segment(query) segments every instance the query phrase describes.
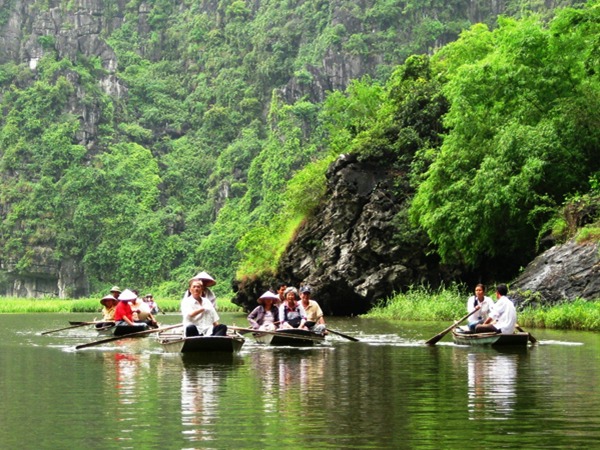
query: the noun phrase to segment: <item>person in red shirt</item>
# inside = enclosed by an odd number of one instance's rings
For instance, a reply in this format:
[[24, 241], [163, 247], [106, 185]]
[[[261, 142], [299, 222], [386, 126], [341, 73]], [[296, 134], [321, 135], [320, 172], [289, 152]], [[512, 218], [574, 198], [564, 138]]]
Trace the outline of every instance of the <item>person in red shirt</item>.
[[133, 317], [133, 311], [131, 307], [131, 302], [133, 302], [137, 297], [135, 293], [128, 289], [126, 289], [119, 295], [119, 302], [116, 308], [115, 313], [114, 319], [116, 323], [116, 326], [133, 326], [140, 327], [140, 331], [147, 326], [145, 323], [139, 322], [134, 322]]

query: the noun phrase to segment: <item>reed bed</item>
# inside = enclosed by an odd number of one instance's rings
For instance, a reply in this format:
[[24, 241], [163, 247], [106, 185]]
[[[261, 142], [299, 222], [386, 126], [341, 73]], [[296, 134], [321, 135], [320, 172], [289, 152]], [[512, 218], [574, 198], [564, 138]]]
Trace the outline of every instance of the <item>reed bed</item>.
[[518, 313], [518, 320], [521, 325], [537, 328], [568, 329], [586, 331], [600, 331], [600, 303], [597, 301], [590, 301], [579, 299], [570, 302], [566, 302], [552, 306], [544, 306], [536, 308], [528, 307]]
[[467, 294], [461, 291], [458, 286], [453, 286], [448, 288], [441, 288], [436, 291], [432, 291], [424, 287], [415, 287], [404, 293], [395, 294], [393, 297], [382, 302], [370, 310], [364, 317], [371, 318], [377, 318], [412, 321], [442, 321], [455, 319], [465, 311]]
[[[81, 299], [54, 299], [50, 298], [40, 299], [30, 299], [10, 297], [0, 297], [0, 314], [17, 313], [95, 313], [99, 314], [102, 308], [97, 298]], [[170, 299], [165, 299], [157, 303], [163, 312], [180, 312], [180, 300]], [[227, 299], [218, 298], [217, 303], [219, 312], [238, 312], [242, 309]]]
[[[397, 294], [381, 303], [372, 309], [362, 317], [411, 321], [452, 321], [466, 314], [466, 300], [471, 293], [463, 291], [458, 285], [433, 291], [423, 287], [412, 288], [406, 293]], [[551, 306], [535, 307], [528, 306], [518, 310], [518, 322], [523, 327], [563, 329], [590, 331], [600, 331], [600, 302], [578, 299]]]

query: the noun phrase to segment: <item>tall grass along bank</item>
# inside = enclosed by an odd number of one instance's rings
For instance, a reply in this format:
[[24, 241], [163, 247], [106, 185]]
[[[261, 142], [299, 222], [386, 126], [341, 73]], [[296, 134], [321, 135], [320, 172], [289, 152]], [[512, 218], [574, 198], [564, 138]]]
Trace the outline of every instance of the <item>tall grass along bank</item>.
[[[458, 319], [466, 314], [466, 299], [473, 294], [457, 287], [446, 288], [435, 291], [420, 287], [411, 289], [407, 293], [397, 294], [381, 303], [362, 317], [412, 321], [450, 321]], [[600, 302], [577, 299], [552, 306], [545, 306], [536, 308], [527, 306], [522, 309], [518, 309], [518, 322], [522, 327], [565, 329], [588, 331], [600, 331]]]
[[[102, 308], [98, 299], [78, 299], [74, 300], [52, 299], [30, 299], [10, 297], [0, 297], [0, 314], [11, 313], [93, 313], [99, 314]], [[165, 299], [157, 302], [162, 312], [180, 312], [180, 300], [170, 299]], [[227, 299], [218, 298], [217, 303], [217, 307], [220, 312], [238, 312], [242, 309]]]

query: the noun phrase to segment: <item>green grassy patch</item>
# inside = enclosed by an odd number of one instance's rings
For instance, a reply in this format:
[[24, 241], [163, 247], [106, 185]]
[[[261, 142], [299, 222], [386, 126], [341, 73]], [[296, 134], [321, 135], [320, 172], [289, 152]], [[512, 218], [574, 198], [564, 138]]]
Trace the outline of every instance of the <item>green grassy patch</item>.
[[[432, 291], [421, 287], [411, 289], [407, 293], [397, 294], [382, 302], [362, 317], [412, 321], [448, 321], [455, 320], [466, 314], [466, 301], [470, 293], [464, 291], [457, 286]], [[600, 302], [577, 299], [576, 300], [555, 305], [535, 308], [528, 307], [518, 310], [518, 323], [523, 327], [562, 329], [589, 331], [600, 331]]]
[[[95, 313], [99, 313], [102, 308], [98, 299], [78, 299], [74, 300], [64, 299], [30, 299], [10, 297], [0, 297], [0, 314], [7, 313], [79, 313], [84, 312]], [[157, 302], [162, 311], [167, 312], [180, 312], [180, 299], [166, 299]], [[217, 308], [221, 312], [237, 312], [242, 311], [240, 307], [234, 304], [229, 299], [217, 298]]]

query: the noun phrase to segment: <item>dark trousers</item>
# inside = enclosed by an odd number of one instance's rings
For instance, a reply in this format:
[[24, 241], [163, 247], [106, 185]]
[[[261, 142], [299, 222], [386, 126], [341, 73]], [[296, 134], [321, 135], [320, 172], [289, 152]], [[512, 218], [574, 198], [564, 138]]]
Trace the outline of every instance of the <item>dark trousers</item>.
[[[225, 336], [227, 333], [227, 326], [223, 324], [218, 325], [213, 327], [212, 334], [214, 336]], [[188, 337], [200, 336], [198, 329], [195, 325], [187, 325], [185, 332], [185, 336]]]
[[494, 325], [490, 324], [480, 324], [476, 326], [475, 331], [477, 333], [491, 333], [489, 332], [495, 333], [499, 333], [502, 331], [499, 329], [497, 329]]

